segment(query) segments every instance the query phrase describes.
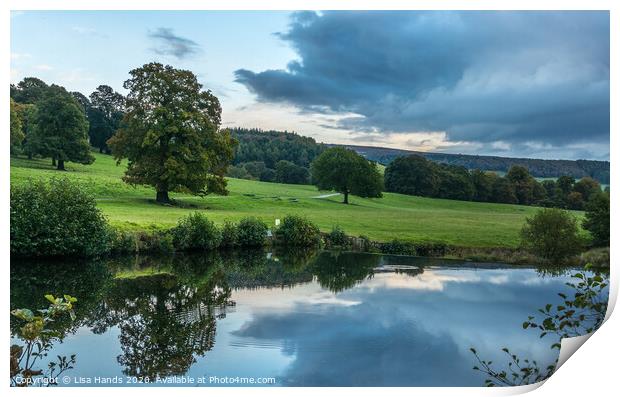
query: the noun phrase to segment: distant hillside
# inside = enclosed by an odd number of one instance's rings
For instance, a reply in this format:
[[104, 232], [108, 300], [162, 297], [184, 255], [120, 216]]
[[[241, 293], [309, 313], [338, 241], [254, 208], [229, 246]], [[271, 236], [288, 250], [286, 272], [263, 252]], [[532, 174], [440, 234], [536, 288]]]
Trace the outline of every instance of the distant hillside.
[[520, 165], [526, 167], [534, 177], [558, 177], [564, 175], [569, 175], [578, 178], [589, 176], [604, 184], [609, 184], [610, 172], [610, 163], [606, 161], [582, 160], [551, 160], [474, 155], [421, 152], [406, 150], [376, 147], [349, 145], [328, 145], [332, 146], [344, 146], [352, 149], [369, 159], [385, 165], [389, 164], [394, 158], [414, 154], [422, 156], [432, 161], [465, 167], [469, 169], [477, 169], [506, 172], [513, 165]]
[[313, 138], [302, 136], [292, 132], [268, 130], [239, 128], [228, 128], [232, 136], [237, 139], [239, 143], [235, 153], [233, 164], [237, 164], [251, 162], [264, 162], [267, 168], [275, 168], [278, 161], [285, 160], [293, 163], [299, 166], [308, 167], [312, 160], [317, 156], [325, 149], [325, 145], [317, 143]]

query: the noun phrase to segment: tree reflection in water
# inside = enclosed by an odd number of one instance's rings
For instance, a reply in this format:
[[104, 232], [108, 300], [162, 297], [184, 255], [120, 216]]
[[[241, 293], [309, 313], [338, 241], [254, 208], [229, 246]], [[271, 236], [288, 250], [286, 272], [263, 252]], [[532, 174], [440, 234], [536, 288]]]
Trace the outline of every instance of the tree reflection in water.
[[[336, 293], [350, 288], [369, 278], [385, 264], [386, 257], [365, 254], [321, 252], [314, 250], [267, 252], [263, 250], [245, 250], [193, 255], [178, 254], [159, 257], [122, 257], [101, 261], [65, 263], [16, 263], [12, 266], [11, 283], [21, 287], [11, 289], [11, 308], [24, 307], [42, 308], [45, 303], [40, 297], [48, 293], [68, 293], [79, 298], [75, 322], [54, 324], [64, 335], [75, 332], [79, 327], [86, 326], [97, 334], [102, 334], [115, 326], [119, 331], [119, 340], [122, 353], [116, 358], [125, 375], [154, 378], [185, 374], [197, 359], [206, 355], [214, 346], [217, 320], [226, 316], [226, 312], [236, 304], [231, 298], [233, 289], [286, 288], [316, 280], [324, 288]], [[420, 267], [394, 269], [414, 276], [423, 271]], [[17, 335], [17, 325], [11, 323], [12, 334]]]

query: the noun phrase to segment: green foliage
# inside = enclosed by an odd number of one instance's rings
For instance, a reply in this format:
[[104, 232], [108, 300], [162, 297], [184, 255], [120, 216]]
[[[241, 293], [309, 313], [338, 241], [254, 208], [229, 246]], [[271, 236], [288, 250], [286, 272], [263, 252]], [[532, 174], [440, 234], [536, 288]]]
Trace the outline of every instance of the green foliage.
[[93, 164], [94, 158], [91, 153], [87, 135], [88, 123], [83, 109], [73, 96], [60, 86], [52, 85], [45, 92], [42, 99], [37, 102], [36, 111], [33, 117], [33, 131], [28, 137], [28, 152], [56, 160], [58, 170], [64, 170], [64, 162], [74, 162], [84, 164]]
[[209, 220], [206, 216], [199, 212], [195, 212], [185, 217], [180, 219], [176, 227], [172, 229], [173, 242], [175, 247], [179, 250], [212, 250], [220, 246], [222, 238], [222, 233], [213, 222]]
[[209, 91], [204, 91], [193, 73], [157, 63], [150, 63], [130, 72], [131, 78], [123, 84], [129, 92], [126, 101], [126, 112], [122, 126], [107, 143], [118, 161], [128, 158], [128, 167], [122, 180], [130, 184], [154, 186], [157, 193], [157, 202], [170, 203], [168, 191], [179, 191], [199, 195], [205, 195], [212, 192], [223, 194], [227, 193], [224, 175], [227, 167], [232, 158], [235, 143], [228, 132], [218, 131], [221, 120], [221, 108], [218, 99]]
[[385, 183], [387, 191], [429, 197], [435, 197], [459, 200], [490, 202], [565, 208], [576, 210], [583, 209], [585, 200], [600, 190], [600, 184], [588, 176], [577, 182], [571, 176], [560, 177], [558, 181], [546, 180], [540, 183], [533, 178], [526, 167], [517, 165], [512, 166], [504, 177], [477, 169], [471, 170], [447, 164], [437, 164], [419, 155], [395, 158], [385, 169]]
[[110, 252], [114, 254], [118, 254], [133, 253], [139, 251], [137, 238], [135, 233], [117, 229], [118, 228], [110, 228]]
[[224, 222], [224, 223], [221, 229], [222, 239], [220, 245], [222, 247], [230, 248], [233, 247], [238, 246], [239, 242], [238, 229], [236, 224], [228, 220]]
[[[583, 271], [572, 274], [572, 281], [566, 284], [574, 291], [572, 298], [562, 293], [557, 294], [563, 299], [563, 303], [559, 305], [548, 304], [538, 312], [543, 316], [536, 321], [532, 315], [523, 324], [523, 329], [532, 328], [541, 330], [541, 338], [549, 334], [555, 334], [558, 340], [584, 335], [593, 332], [601, 325], [606, 315], [608, 304], [607, 288], [609, 284], [609, 274], [600, 272], [590, 273], [591, 265], [586, 265]], [[560, 350], [560, 343], [554, 343], [551, 347]]]
[[584, 245], [583, 239], [579, 234], [579, 228], [576, 220], [568, 211], [552, 208], [538, 210], [534, 216], [527, 218], [521, 232], [521, 238], [522, 246], [529, 250], [540, 257], [553, 262], [561, 263], [566, 259], [579, 253], [582, 249]]
[[[540, 331], [540, 339], [550, 335], [555, 335], [554, 342], [551, 346], [552, 349], [560, 349], [562, 339], [585, 335], [594, 331], [603, 323], [608, 307], [608, 295], [609, 273], [590, 273], [590, 265], [586, 265], [583, 270], [572, 275], [573, 281], [566, 284], [573, 290], [572, 298], [563, 293], [557, 293], [564, 301], [559, 305], [548, 304], [538, 310], [539, 318], [530, 315], [523, 325], [523, 329], [532, 329]], [[542, 369], [535, 360], [523, 359], [512, 353], [505, 346], [502, 350], [508, 357], [508, 365], [503, 369], [497, 369], [493, 366], [493, 362], [481, 359], [475, 348], [469, 348], [480, 365], [473, 366], [473, 370], [482, 372], [489, 377], [485, 380], [485, 386], [515, 386], [531, 384], [547, 379], [555, 372], [558, 360]]]
[[11, 85], [10, 90], [10, 97], [16, 102], [24, 104], [35, 104], [44, 97], [49, 88], [49, 86], [43, 81], [35, 77], [26, 77], [16, 85]]
[[59, 179], [53, 178], [46, 182], [39, 180], [11, 186], [10, 211], [11, 254], [22, 256], [89, 256], [101, 254], [108, 249], [108, 226], [92, 195], [86, 193], [80, 185], [65, 178]]
[[280, 183], [295, 184], [307, 184], [309, 180], [309, 173], [307, 168], [300, 166], [288, 161], [284, 160], [277, 161], [275, 172], [275, 181]]
[[100, 149], [100, 152], [108, 152], [107, 142], [113, 135], [120, 126], [121, 121], [124, 115], [125, 98], [120, 94], [114, 91], [110, 86], [100, 84], [94, 92], [90, 94], [88, 104], [86, 109], [90, 124], [89, 132], [90, 142], [92, 145]]
[[[96, 161], [93, 165], [68, 164], [68, 172], [62, 175], [77, 183], [97, 198], [97, 205], [108, 218], [113, 226], [130, 231], [170, 228], [177, 224], [178, 219], [196, 210], [207, 210], [210, 219], [220, 225], [226, 220], [237, 221], [244, 217], [255, 216], [269, 223], [273, 222], [274, 217], [287, 214], [303, 215], [317, 224], [323, 232], [329, 232], [334, 224], [338, 224], [351, 236], [365, 234], [372, 240], [384, 242], [397, 237], [406, 241], [439, 241], [462, 247], [516, 247], [519, 243], [519, 231], [526, 217], [534, 213], [537, 208], [473, 202], [443, 200], [387, 193], [382, 200], [370, 199], [358, 199], [355, 205], [347, 206], [337, 205], [342, 199], [337, 196], [317, 199], [316, 187], [307, 185], [286, 185], [236, 179], [229, 179], [228, 184], [231, 194], [225, 197], [207, 197], [177, 196], [178, 206], [162, 206], [151, 202], [152, 190], [146, 187], [133, 187], [121, 182], [124, 167], [116, 167], [113, 157], [95, 152]], [[30, 178], [48, 179], [58, 175], [46, 160], [38, 159], [29, 160], [23, 157], [11, 158], [11, 183], [17, 185], [27, 183]], [[580, 219], [582, 214], [574, 213]]]
[[592, 196], [586, 207], [586, 212], [583, 224], [584, 229], [588, 230], [592, 237], [592, 242], [594, 246], [609, 246], [610, 242], [610, 198], [609, 193], [599, 192]]
[[268, 227], [264, 222], [254, 217], [248, 217], [240, 220], [237, 226], [237, 244], [241, 246], [255, 247], [264, 246], [266, 243], [267, 233]]
[[385, 254], [398, 255], [409, 255], [413, 256], [416, 255], [416, 249], [414, 244], [410, 242], [405, 242], [395, 239], [391, 241], [381, 245], [381, 252]]
[[491, 198], [490, 201], [499, 203], [514, 204], [518, 202], [514, 185], [510, 183], [510, 181], [505, 178], [498, 177], [495, 180], [493, 185]]
[[29, 309], [16, 309], [11, 311], [11, 315], [20, 320], [23, 324], [16, 335], [25, 343], [21, 345], [13, 344], [10, 349], [10, 376], [11, 386], [25, 387], [37, 384], [55, 384], [53, 380], [67, 370], [72, 369], [76, 361], [76, 356], [72, 355], [68, 358], [64, 356], [58, 356], [58, 362], [54, 361], [49, 362], [46, 370], [36, 369], [35, 365], [38, 359], [45, 357], [56, 341], [60, 341], [61, 334], [57, 331], [50, 328], [50, 325], [67, 313], [75, 321], [74, 305], [78, 300], [68, 294], [58, 298], [49, 294], [44, 296], [50, 304], [47, 309], [37, 310], [36, 313]]
[[394, 159], [386, 168], [384, 173], [385, 183], [386, 191], [420, 196], [432, 197], [436, 196], [439, 182], [436, 172], [436, 165], [420, 156], [414, 155]]
[[601, 191], [601, 186], [599, 182], [590, 177], [585, 177], [577, 181], [573, 186], [573, 190], [581, 195], [584, 201], [587, 202], [590, 200], [592, 196]]
[[19, 106], [11, 97], [10, 102], [10, 153], [15, 154], [19, 153], [21, 149], [21, 144], [25, 137], [23, 130], [23, 125], [20, 113], [18, 109]]
[[[609, 161], [579, 160], [556, 160], [515, 158], [492, 156], [444, 153], [418, 152], [417, 154], [432, 162], [459, 166], [470, 170], [474, 169], [487, 170], [498, 172], [508, 172], [511, 167], [517, 165], [527, 168], [534, 177], [541, 178], [555, 178], [561, 175], [569, 175], [575, 178], [591, 177], [605, 184], [609, 184], [609, 171], [610, 165]], [[412, 152], [395, 149], [376, 147], [361, 147], [349, 146], [363, 153], [367, 159], [388, 165], [398, 157], [410, 155]]]
[[383, 179], [377, 168], [376, 164], [369, 161], [352, 150], [340, 147], [333, 147], [326, 150], [313, 161], [311, 165], [312, 180], [319, 190], [334, 190], [343, 194], [344, 198], [343, 203], [348, 204], [348, 199], [349, 193], [361, 197], [382, 197], [383, 183]]
[[335, 247], [346, 247], [349, 245], [349, 241], [343, 229], [338, 226], [334, 226], [331, 231], [326, 237], [327, 240], [330, 246]]
[[277, 242], [282, 245], [295, 246], [314, 246], [319, 244], [321, 239], [319, 228], [305, 217], [294, 215], [289, 215], [284, 217], [280, 226], [276, 231]]
[[[175, 251], [175, 236], [172, 231], [161, 230], [157, 230], [152, 232], [140, 232], [136, 233], [136, 252], [162, 253], [171, 253]], [[180, 248], [189, 250], [196, 249], [203, 249], [200, 247], [195, 247], [191, 246], [187, 248]], [[198, 234], [201, 232], [195, 231], [193, 232]], [[204, 231], [201, 236], [202, 238], [204, 235]]]
[[313, 138], [301, 136], [294, 133], [283, 131], [265, 131], [258, 129], [252, 129], [234, 128], [230, 130], [232, 136], [238, 140], [239, 144], [235, 152], [234, 165], [250, 162], [263, 162], [267, 169], [276, 169], [278, 161], [283, 160], [288, 161], [298, 166], [307, 168], [312, 161], [322, 152], [327, 148], [322, 144], [317, 144]]
[[469, 173], [465, 168], [459, 167], [442, 165], [438, 167], [437, 173], [439, 182], [438, 184], [437, 197], [448, 199], [470, 201], [473, 197], [475, 193], [473, 184], [470, 179]]

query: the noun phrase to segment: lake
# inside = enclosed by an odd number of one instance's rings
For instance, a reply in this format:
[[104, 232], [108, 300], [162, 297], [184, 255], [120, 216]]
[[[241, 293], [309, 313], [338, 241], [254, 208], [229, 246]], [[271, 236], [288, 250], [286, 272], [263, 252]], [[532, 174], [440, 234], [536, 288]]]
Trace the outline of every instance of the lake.
[[[550, 336], [541, 339], [537, 331], [522, 328], [522, 323], [548, 303], [560, 303], [559, 292], [571, 292], [565, 284], [571, 271], [553, 272], [533, 268], [421, 258], [349, 253], [300, 251], [288, 252], [245, 251], [214, 254], [129, 257], [92, 261], [39, 262], [14, 261], [11, 265], [11, 308], [41, 309], [48, 306], [44, 294], [77, 296], [74, 322], [67, 315], [52, 324], [63, 340], [54, 343], [39, 364], [42, 369], [50, 359], [75, 354], [75, 364], [62, 375], [66, 386], [165, 385], [183, 386], [483, 386], [485, 375], [472, 369], [477, 361], [469, 349], [474, 346], [482, 358], [505, 364], [504, 346], [520, 356], [538, 360], [542, 367], [557, 360], [558, 350], [549, 348], [556, 341]], [[11, 318], [12, 343], [20, 344], [18, 320]]]

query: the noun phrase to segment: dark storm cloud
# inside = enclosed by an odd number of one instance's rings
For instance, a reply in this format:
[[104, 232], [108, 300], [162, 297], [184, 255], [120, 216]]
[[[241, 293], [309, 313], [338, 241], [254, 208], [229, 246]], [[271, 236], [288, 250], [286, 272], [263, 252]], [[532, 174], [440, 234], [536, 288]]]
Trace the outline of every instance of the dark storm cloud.
[[151, 49], [156, 53], [162, 55], [170, 55], [179, 59], [183, 59], [198, 52], [200, 48], [198, 44], [192, 40], [175, 35], [172, 29], [161, 27], [153, 32], [149, 32], [148, 36], [157, 43], [157, 47]]
[[298, 53], [300, 59], [289, 63], [286, 70], [269, 70], [257, 72], [242, 69], [235, 71], [236, 81], [246, 86], [260, 101], [290, 103], [304, 110], [324, 112], [350, 112], [360, 115], [341, 120], [337, 126], [360, 131], [387, 132], [446, 131], [451, 141], [512, 142], [534, 141], [556, 146], [585, 141], [603, 143], [609, 141], [609, 16], [607, 12], [333, 12], [320, 13], [304, 12], [294, 14], [288, 31], [277, 34]]

